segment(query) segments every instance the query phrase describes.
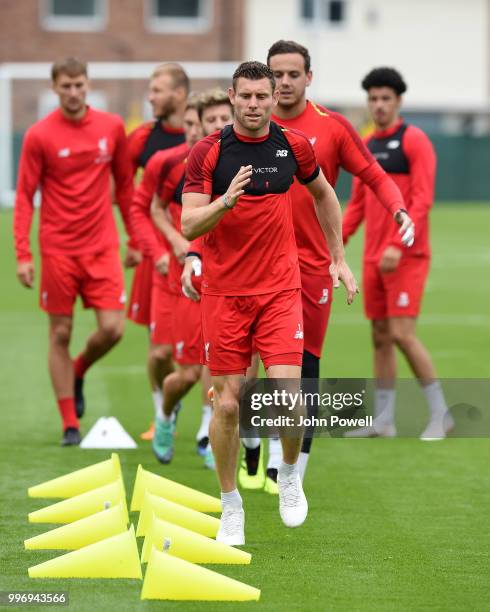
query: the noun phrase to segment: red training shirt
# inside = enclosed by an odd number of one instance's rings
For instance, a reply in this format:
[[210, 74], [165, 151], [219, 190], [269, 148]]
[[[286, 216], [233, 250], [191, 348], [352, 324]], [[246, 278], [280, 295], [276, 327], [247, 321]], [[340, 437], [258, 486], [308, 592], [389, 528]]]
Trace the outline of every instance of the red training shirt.
[[312, 147], [305, 135], [295, 130], [285, 129], [271, 121], [269, 133], [262, 138], [248, 138], [239, 134], [230, 126], [205, 138], [195, 145], [189, 156], [184, 193], [201, 193], [210, 195], [212, 201], [224, 193], [241, 166], [251, 164], [253, 168], [252, 180], [233, 209], [227, 212], [213, 230], [205, 234], [202, 241], [202, 255], [205, 262], [202, 289], [203, 294], [236, 296], [255, 295], [301, 287], [297, 254], [292, 220], [290, 188], [295, 175], [306, 184], [318, 176], [320, 170]]
[[14, 217], [14, 228], [16, 255], [19, 262], [32, 260], [29, 236], [33, 213], [33, 197], [39, 186], [42, 193], [39, 233], [41, 254], [46, 255], [63, 255], [78, 256], [100, 252], [110, 248], [117, 248], [119, 243], [115, 221], [113, 216], [110, 180], [111, 171], [114, 177], [116, 197], [128, 234], [130, 234], [129, 212], [133, 189], [131, 171], [124, 126], [120, 117], [88, 107], [83, 119], [73, 121], [65, 118], [61, 110], [57, 109], [28, 129], [23, 142], [19, 168]]
[[[308, 100], [305, 110], [293, 119], [282, 119], [273, 116], [273, 120], [286, 127], [302, 131], [308, 138], [313, 147], [320, 166], [329, 183], [335, 188], [340, 167], [357, 176], [374, 190], [383, 206], [393, 215], [397, 210], [404, 207], [403, 200], [399, 190], [377, 163], [349, 122], [342, 116]], [[296, 180], [291, 189], [291, 196], [293, 203], [293, 221], [301, 271], [302, 274], [323, 275], [328, 274], [328, 268], [331, 260], [325, 237], [317, 218], [311, 194]], [[398, 227], [392, 219], [393, 229]]]
[[367, 145], [373, 152], [398, 186], [402, 194], [409, 214], [414, 222], [416, 230], [414, 244], [410, 248], [403, 245], [396, 226], [394, 228], [391, 217], [385, 211], [380, 209], [375, 194], [358, 180], [354, 180], [352, 195], [343, 216], [343, 235], [346, 242], [362, 222], [366, 220], [364, 248], [364, 261], [378, 263], [385, 249], [389, 246], [395, 246], [403, 250], [403, 257], [430, 257], [429, 230], [429, 212], [433, 202], [436, 170], [436, 156], [430, 140], [423, 131], [412, 125], [406, 125], [401, 118], [392, 128], [375, 132], [366, 139]]

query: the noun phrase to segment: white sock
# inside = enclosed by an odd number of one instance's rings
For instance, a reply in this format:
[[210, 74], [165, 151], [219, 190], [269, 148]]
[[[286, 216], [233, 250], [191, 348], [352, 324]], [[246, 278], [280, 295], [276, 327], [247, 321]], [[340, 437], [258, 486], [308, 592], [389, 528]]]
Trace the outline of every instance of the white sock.
[[260, 445], [261, 439], [259, 438], [242, 438], [241, 440], [244, 446], [249, 449], [255, 449]]
[[267, 469], [274, 469], [278, 470], [280, 466], [282, 459], [282, 446], [279, 438], [269, 438], [269, 456], [268, 460]]
[[302, 481], [303, 481], [310, 454], [304, 452], [300, 452], [300, 453], [297, 464], [298, 465], [298, 469], [301, 480]]
[[242, 508], [242, 499], [238, 490], [236, 487], [233, 491], [227, 492], [221, 492], [221, 498], [223, 510], [227, 508]]
[[389, 389], [375, 388], [375, 418], [378, 423], [387, 424], [394, 424], [395, 397], [395, 389]]
[[155, 417], [163, 421], [163, 394], [161, 389], [154, 389], [152, 392], [153, 404], [154, 402]]
[[279, 478], [284, 479], [288, 479], [293, 477], [299, 473], [298, 468], [298, 463], [292, 464], [286, 464], [282, 460], [278, 470], [278, 474]]
[[434, 381], [434, 382], [422, 387], [428, 403], [431, 416], [431, 418], [442, 418], [448, 410], [447, 407], [441, 385], [439, 381]]
[[198, 431], [196, 435], [196, 440], [198, 441], [205, 437], [209, 437], [209, 426], [212, 415], [212, 407], [209, 405], [202, 405], [202, 412], [201, 423]]

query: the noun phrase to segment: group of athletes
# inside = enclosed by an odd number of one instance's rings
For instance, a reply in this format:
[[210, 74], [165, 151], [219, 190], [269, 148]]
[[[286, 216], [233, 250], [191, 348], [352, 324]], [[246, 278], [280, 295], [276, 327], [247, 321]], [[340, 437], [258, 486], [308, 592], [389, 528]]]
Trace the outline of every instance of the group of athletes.
[[[362, 80], [375, 130], [363, 143], [347, 119], [305, 98], [313, 77], [308, 50], [297, 42], [280, 40], [270, 47], [266, 62], [244, 62], [236, 69], [228, 93], [216, 89], [190, 95], [190, 81], [180, 64], [160, 64], [150, 78], [149, 97], [155, 119], [126, 136], [121, 118], [87, 106], [88, 78], [86, 64], [72, 57], [52, 65], [52, 83], [60, 107], [28, 129], [22, 146], [14, 218], [17, 276], [24, 287], [34, 286], [34, 267], [29, 238], [36, 189], [41, 189], [39, 237], [41, 256], [40, 306], [49, 316], [49, 370], [63, 424], [63, 446], [80, 444], [79, 420], [85, 409], [83, 388], [86, 371], [122, 338], [126, 306], [123, 273], [112, 203], [117, 201], [129, 239], [123, 265], [135, 268], [127, 317], [149, 328], [148, 372], [155, 408], [152, 426], [141, 437], [152, 440], [153, 451], [160, 463], [170, 463], [174, 452], [174, 433], [181, 400], [196, 382], [202, 381], [202, 414], [196, 444], [206, 466], [217, 470], [223, 508], [218, 539], [232, 545], [244, 544], [244, 510], [237, 486], [239, 395], [244, 376], [256, 377], [260, 358], [268, 378], [317, 381], [334, 290], [343, 282], [350, 305], [359, 289], [345, 259], [344, 244], [364, 220], [363, 294], [366, 317], [371, 320], [376, 384], [374, 425], [347, 433], [351, 436], [395, 436], [396, 347], [403, 353], [426, 396], [431, 417], [421, 439], [443, 439], [453, 425], [430, 355], [416, 335], [416, 324], [430, 261], [428, 215], [433, 201], [436, 163], [433, 147], [424, 132], [400, 118], [400, 105], [407, 85], [393, 68], [375, 68]], [[313, 430], [301, 435], [269, 440], [269, 463], [264, 471], [260, 438], [244, 438], [244, 458], [238, 477], [241, 486], [279, 494], [279, 511], [285, 526], [302, 525], [309, 511], [302, 484], [310, 452]], [[76, 297], [95, 312], [97, 326], [81, 353], [73, 359], [69, 350]], [[352, 195], [343, 216], [334, 189], [341, 167], [355, 176]], [[316, 406], [299, 407], [312, 415]]]

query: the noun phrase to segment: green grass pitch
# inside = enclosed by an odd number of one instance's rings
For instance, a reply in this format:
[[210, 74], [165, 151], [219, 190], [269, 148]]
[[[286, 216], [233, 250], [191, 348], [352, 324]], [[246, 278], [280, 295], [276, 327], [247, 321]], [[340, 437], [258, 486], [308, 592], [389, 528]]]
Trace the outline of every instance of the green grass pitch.
[[[0, 590], [69, 591], [70, 605], [76, 610], [119, 610], [152, 609], [181, 610], [372, 610], [481, 610], [489, 608], [490, 508], [489, 443], [487, 439], [451, 439], [438, 443], [422, 443], [415, 439], [369, 440], [316, 439], [304, 487], [311, 507], [306, 524], [297, 530], [287, 530], [279, 521], [277, 499], [260, 492], [245, 493], [247, 546], [253, 557], [251, 566], [215, 566], [216, 571], [263, 589], [260, 603], [139, 602], [141, 584], [131, 580], [30, 580], [26, 568], [59, 554], [52, 551], [23, 551], [23, 540], [52, 527], [27, 523], [27, 513], [50, 502], [27, 498], [26, 487], [107, 458], [110, 453], [59, 447], [59, 422], [47, 373], [47, 327], [44, 314], [37, 308], [37, 291], [25, 291], [16, 281], [11, 232], [12, 213], [1, 213], [0, 218], [1, 295], [0, 310], [1, 365], [0, 370], [0, 460], [0, 522], [2, 531]], [[488, 229], [490, 225], [490, 206], [462, 204], [436, 206], [432, 216], [434, 258], [418, 332], [431, 351], [441, 377], [489, 378], [490, 308]], [[129, 323], [123, 343], [87, 374], [86, 391], [88, 410], [82, 424], [85, 433], [99, 416], [116, 416], [135, 439], [150, 421], [152, 411], [145, 371], [146, 331]], [[179, 422], [175, 459], [169, 467], [157, 465], [146, 442], [135, 451], [120, 452], [127, 490], [131, 491], [137, 464], [210, 494], [219, 494], [214, 473], [206, 471], [195, 451], [194, 438], [200, 416], [199, 394], [197, 389], [187, 397]], [[364, 377], [372, 374], [368, 324], [363, 320], [361, 300], [347, 308], [341, 289], [336, 295], [321, 373], [333, 377]], [[72, 352], [78, 351], [93, 325], [93, 313], [77, 310]], [[359, 277], [361, 240], [357, 237], [348, 248], [348, 259]], [[425, 406], [421, 397], [418, 415], [423, 427]], [[400, 376], [410, 376], [407, 367], [400, 358]]]

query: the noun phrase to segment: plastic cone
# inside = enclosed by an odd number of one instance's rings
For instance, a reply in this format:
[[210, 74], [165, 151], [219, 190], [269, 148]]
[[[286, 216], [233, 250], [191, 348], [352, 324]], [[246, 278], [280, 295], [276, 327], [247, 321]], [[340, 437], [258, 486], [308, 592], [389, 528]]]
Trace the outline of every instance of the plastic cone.
[[52, 549], [75, 550], [121, 533], [125, 532], [127, 528], [127, 519], [123, 504], [118, 505], [101, 511], [79, 520], [28, 539], [24, 541], [25, 550], [46, 549]]
[[184, 600], [229, 601], [242, 601], [259, 600], [260, 590], [212, 571], [157, 550], [154, 546], [150, 556], [141, 594], [141, 599]]
[[137, 527], [137, 537], [145, 536], [150, 528], [153, 516], [154, 515], [161, 519], [188, 529], [208, 537], [215, 537], [218, 531], [220, 523], [218, 519], [146, 492]]
[[123, 503], [125, 517], [128, 523], [127, 509], [124, 488], [121, 478], [115, 482], [71, 498], [56, 503], [33, 512], [29, 513], [28, 518], [30, 523], [70, 523], [101, 511], [107, 507], [111, 507]]
[[103, 461], [29, 488], [27, 496], [35, 498], [69, 498], [100, 487], [115, 481], [117, 478], [121, 477], [121, 470], [119, 456], [114, 452], [109, 460]]
[[157, 495], [174, 502], [201, 512], [221, 512], [221, 500], [217, 498], [180, 484], [143, 469], [139, 464], [136, 477], [131, 505], [131, 511], [138, 511], [141, 509], [145, 490], [153, 494]]
[[142, 579], [141, 566], [139, 561], [138, 550], [133, 525], [128, 531], [55, 558], [27, 569], [30, 578], [129, 578]]
[[218, 564], [250, 564], [251, 554], [224, 544], [190, 530], [157, 518], [154, 515], [152, 523], [144, 542], [141, 559], [142, 563], [147, 563], [153, 546], [161, 550], [165, 541], [169, 543], [168, 553], [172, 555], [193, 563]]

